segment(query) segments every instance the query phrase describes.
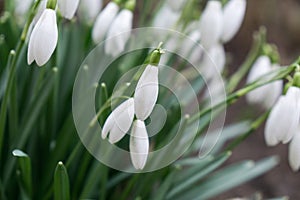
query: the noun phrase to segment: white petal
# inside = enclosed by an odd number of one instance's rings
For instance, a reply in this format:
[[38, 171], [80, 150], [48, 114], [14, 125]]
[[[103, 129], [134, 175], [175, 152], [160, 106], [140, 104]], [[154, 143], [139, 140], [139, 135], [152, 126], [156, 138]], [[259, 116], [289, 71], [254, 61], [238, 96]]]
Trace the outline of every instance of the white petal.
[[103, 39], [107, 32], [111, 24], [118, 12], [119, 8], [119, 7], [116, 3], [112, 2], [110, 2], [98, 16], [95, 22], [92, 32], [92, 37], [94, 42], [96, 43], [100, 43]]
[[38, 65], [41, 66], [45, 64], [50, 58], [54, 51], [56, 47], [58, 38], [58, 31], [56, 21], [56, 14], [54, 10], [50, 9], [45, 9], [43, 13], [33, 30], [31, 39], [30, 40], [29, 48], [30, 48], [28, 58], [28, 62], [32, 61], [32, 56]]
[[227, 42], [231, 40], [235, 35], [238, 31], [243, 21], [245, 15], [246, 9], [246, 0], [230, 0], [225, 6], [223, 12], [223, 29], [222, 40], [223, 42]]
[[175, 0], [177, 1], [171, 0], [167, 0], [167, 2], [166, 2], [171, 9], [172, 7], [172, 10], [176, 11], [180, 11], [183, 7], [186, 1], [184, 0]]
[[211, 47], [207, 53], [207, 54], [204, 55], [203, 59], [200, 64], [201, 72], [202, 76], [207, 80], [211, 79], [212, 78], [218, 73], [220, 74], [223, 70], [226, 62], [226, 58], [225, 51], [223, 45], [219, 44], [215, 44], [215, 45]]
[[297, 109], [297, 104], [296, 99], [292, 99], [289, 97], [285, 96], [281, 96], [277, 102], [274, 106], [267, 120], [265, 128], [265, 138], [266, 142], [269, 146], [273, 146], [278, 144], [280, 142], [286, 143], [290, 141], [297, 131], [300, 116], [299, 109]]
[[209, 1], [208, 1], [207, 5], [201, 17], [200, 22], [201, 39], [201, 43], [204, 47], [209, 49], [210, 47], [219, 42], [222, 32], [222, 27], [223, 19], [221, 6], [221, 2], [213, 0]]
[[60, 9], [62, 16], [63, 16], [68, 19], [72, 19], [74, 16], [79, 4], [79, 0], [58, 0], [58, 8]]
[[300, 131], [298, 128], [298, 131], [293, 138], [289, 146], [289, 161], [290, 165], [293, 170], [294, 171], [298, 171], [300, 167]]
[[[250, 92], [246, 95], [246, 100], [251, 104], [259, 104], [263, 105], [266, 109], [270, 108], [275, 102], [281, 94], [281, 88], [282, 90], [281, 81], [278, 82], [275, 82], [258, 88]], [[249, 84], [255, 81], [262, 76], [268, 74], [271, 70], [272, 72], [272, 65], [270, 60], [269, 57], [265, 56], [260, 56], [255, 62], [252, 67], [247, 78], [247, 84]]]
[[130, 154], [133, 165], [136, 169], [143, 169], [146, 163], [148, 155], [149, 149], [149, 141], [147, 131], [144, 122], [139, 120], [136, 120], [133, 125], [132, 131], [130, 139]]
[[31, 33], [28, 45], [27, 57], [27, 61], [28, 65], [32, 64], [32, 63], [34, 60], [33, 49], [33, 45], [36, 32], [36, 29], [33, 29], [32, 33]]
[[158, 67], [150, 65], [148, 65], [145, 69], [138, 82], [135, 90], [134, 99], [135, 113], [138, 119], [143, 120], [144, 120], [149, 117], [155, 105], [157, 100], [159, 87], [158, 82]]
[[125, 46], [130, 36], [130, 32], [128, 32], [132, 29], [132, 25], [133, 15], [132, 11], [125, 9], [123, 9], [117, 16], [111, 25], [111, 27], [109, 28], [107, 36], [108, 38], [115, 37], [115, 38], [107, 40], [105, 43], [105, 51], [106, 53], [115, 57], [125, 49]]
[[129, 130], [133, 120], [134, 114], [134, 101], [132, 97], [124, 102], [114, 109], [105, 122], [103, 127], [102, 134], [102, 138], [106, 138], [108, 133], [110, 131], [109, 140], [111, 143], [115, 143], [122, 139], [128, 130]]
[[160, 9], [156, 15], [153, 21], [153, 25], [154, 27], [158, 27], [168, 29], [172, 29], [176, 23], [180, 16], [177, 12], [175, 12], [166, 4], [164, 4]]
[[20, 16], [21, 17], [25, 17], [25, 16], [29, 9], [32, 4], [33, 0], [15, 0], [15, 11], [16, 15]]
[[103, 0], [81, 0], [79, 6], [79, 13], [78, 11], [79, 16], [88, 22], [93, 22], [96, 18], [102, 7], [103, 2], [101, 1]]

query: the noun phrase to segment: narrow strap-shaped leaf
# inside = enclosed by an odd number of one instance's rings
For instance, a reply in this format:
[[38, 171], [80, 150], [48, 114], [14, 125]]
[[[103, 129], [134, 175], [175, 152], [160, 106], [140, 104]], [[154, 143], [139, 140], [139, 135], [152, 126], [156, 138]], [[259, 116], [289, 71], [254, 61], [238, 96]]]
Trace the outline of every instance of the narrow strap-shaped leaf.
[[178, 185], [170, 191], [167, 197], [167, 199], [172, 199], [178, 194], [182, 192], [192, 186], [197, 182], [213, 171], [220, 166], [230, 157], [231, 153], [232, 152], [225, 152], [225, 153], [217, 157], [210, 162], [205, 166], [201, 165], [199, 169], [198, 167], [198, 171], [197, 173], [194, 169], [196, 168], [197, 169], [197, 166], [196, 166], [190, 170], [196, 173], [192, 176], [188, 172], [186, 179], [182, 180], [181, 178], [182, 182], [181, 183], [177, 183]]
[[55, 170], [54, 179], [54, 199], [57, 200], [69, 200], [70, 198], [70, 191], [69, 180], [66, 168], [62, 162], [59, 162]]
[[18, 168], [17, 173], [19, 177], [19, 182], [21, 189], [22, 193], [22, 198], [25, 199], [31, 199], [32, 197], [32, 176], [31, 161], [29, 156], [25, 153], [20, 150], [15, 150], [11, 153], [17, 158], [18, 164]]

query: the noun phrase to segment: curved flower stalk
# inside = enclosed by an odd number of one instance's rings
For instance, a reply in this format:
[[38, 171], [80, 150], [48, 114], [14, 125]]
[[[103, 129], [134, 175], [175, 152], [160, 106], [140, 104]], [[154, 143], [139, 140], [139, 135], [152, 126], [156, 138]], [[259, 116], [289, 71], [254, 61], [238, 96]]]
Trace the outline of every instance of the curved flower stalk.
[[213, 1], [208, 1], [207, 5], [201, 17], [200, 21], [201, 43], [203, 47], [208, 49], [219, 42], [222, 33], [223, 19], [222, 6], [220, 1], [219, 1], [211, 0]]
[[[246, 95], [246, 99], [249, 103], [254, 104], [258, 104], [262, 105], [265, 109], [268, 109], [272, 107], [281, 94], [282, 93], [283, 81], [281, 80], [277, 80], [279, 81], [276, 81], [258, 88], [252, 91]], [[276, 68], [278, 68], [278, 66], [274, 65], [271, 64], [271, 61], [269, 57], [265, 56], [260, 56], [256, 61], [251, 69], [247, 79], [247, 83], [251, 83], [255, 81], [259, 78], [264, 75], [266, 75]]]
[[130, 36], [130, 30], [132, 29], [132, 25], [133, 15], [132, 11], [128, 9], [124, 9], [120, 11], [120, 12], [116, 17], [112, 23], [109, 29], [107, 34], [107, 38], [115, 37], [114, 39], [110, 39], [105, 42], [105, 50], [106, 54], [111, 55], [115, 57], [122, 52], [125, 48], [125, 46]]
[[56, 14], [54, 10], [48, 8], [43, 11], [43, 12], [37, 23], [33, 29], [29, 41], [28, 51], [27, 58], [28, 64], [31, 64], [34, 60], [40, 66], [44, 65], [49, 60], [55, 49], [57, 44], [58, 36], [58, 31], [56, 19]]
[[103, 0], [81, 0], [79, 5], [78, 14], [85, 22], [90, 23], [94, 22], [94, 21], [96, 18], [102, 7], [103, 2], [101, 1]]
[[58, 7], [63, 17], [67, 19], [72, 19], [74, 16], [79, 4], [79, 0], [58, 0]]
[[109, 142], [113, 144], [121, 140], [129, 130], [133, 121], [134, 115], [134, 101], [132, 97], [124, 102], [114, 109], [105, 122], [103, 127], [102, 134], [102, 138], [105, 139], [109, 132]]
[[227, 42], [229, 41], [235, 36], [239, 29], [243, 21], [245, 15], [246, 9], [246, 0], [231, 0], [224, 6], [223, 11], [223, 25], [222, 42], [226, 43]]
[[130, 154], [133, 165], [135, 168], [140, 170], [144, 168], [147, 160], [149, 148], [149, 141], [147, 132], [144, 121], [138, 120], [136, 120], [133, 124], [133, 126], [130, 138]]
[[144, 71], [137, 84], [134, 95], [134, 99], [135, 113], [138, 119], [143, 120], [144, 120], [149, 117], [149, 116], [153, 110], [157, 100], [159, 87], [158, 86], [158, 67], [149, 64]]
[[119, 6], [114, 2], [110, 2], [97, 17], [92, 31], [92, 38], [95, 44], [96, 43], [100, 43], [104, 38], [110, 26], [113, 21], [119, 10]]
[[267, 120], [265, 128], [265, 138], [267, 145], [272, 146], [276, 145], [281, 142], [285, 144], [289, 142], [298, 131], [300, 114], [300, 89], [294, 86], [289, 88], [287, 94], [281, 96], [274, 106]]

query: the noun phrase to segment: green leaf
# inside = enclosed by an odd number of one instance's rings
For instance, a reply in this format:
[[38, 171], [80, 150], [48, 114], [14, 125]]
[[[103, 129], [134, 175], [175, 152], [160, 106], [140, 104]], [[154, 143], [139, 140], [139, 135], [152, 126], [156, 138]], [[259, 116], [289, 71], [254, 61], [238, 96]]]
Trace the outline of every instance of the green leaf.
[[57, 200], [69, 200], [70, 198], [70, 191], [69, 180], [66, 168], [62, 162], [59, 162], [57, 165], [54, 176], [54, 199]]
[[256, 163], [252, 161], [245, 161], [241, 163], [235, 164], [217, 172], [201, 183], [199, 185], [192, 188], [183, 194], [177, 197], [178, 200], [193, 199], [208, 199], [216, 196], [230, 189], [240, 185], [245, 182], [250, 180], [268, 171], [277, 165], [279, 161], [278, 157], [270, 157]]
[[12, 154], [17, 158], [18, 164], [18, 168], [17, 172], [19, 177], [21, 190], [23, 199], [31, 199], [32, 195], [32, 176], [31, 161], [29, 156], [25, 153], [20, 150], [17, 149], [12, 152]]
[[175, 170], [171, 172], [170, 173], [163, 182], [157, 192], [155, 192], [155, 196], [151, 199], [161, 200], [165, 199], [165, 197], [168, 191], [171, 186], [176, 174], [178, 173]]
[[210, 173], [220, 166], [230, 157], [231, 153], [232, 152], [225, 152], [225, 153], [215, 158], [210, 162], [206, 165], [201, 165], [201, 163], [198, 167], [197, 165], [184, 172], [184, 176], [178, 178], [174, 185], [176, 186], [171, 190], [167, 196], [167, 199], [173, 199], [177, 195], [192, 186]]

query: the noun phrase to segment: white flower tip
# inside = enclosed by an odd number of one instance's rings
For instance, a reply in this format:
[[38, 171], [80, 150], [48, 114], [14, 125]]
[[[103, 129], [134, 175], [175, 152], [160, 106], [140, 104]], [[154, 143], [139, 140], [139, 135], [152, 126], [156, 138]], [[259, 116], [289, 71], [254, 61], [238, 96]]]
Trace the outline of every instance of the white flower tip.
[[130, 139], [130, 154], [133, 166], [137, 169], [140, 170], [144, 169], [148, 157], [149, 145], [149, 141], [147, 131], [144, 122], [140, 120], [136, 120], [134, 123]]

